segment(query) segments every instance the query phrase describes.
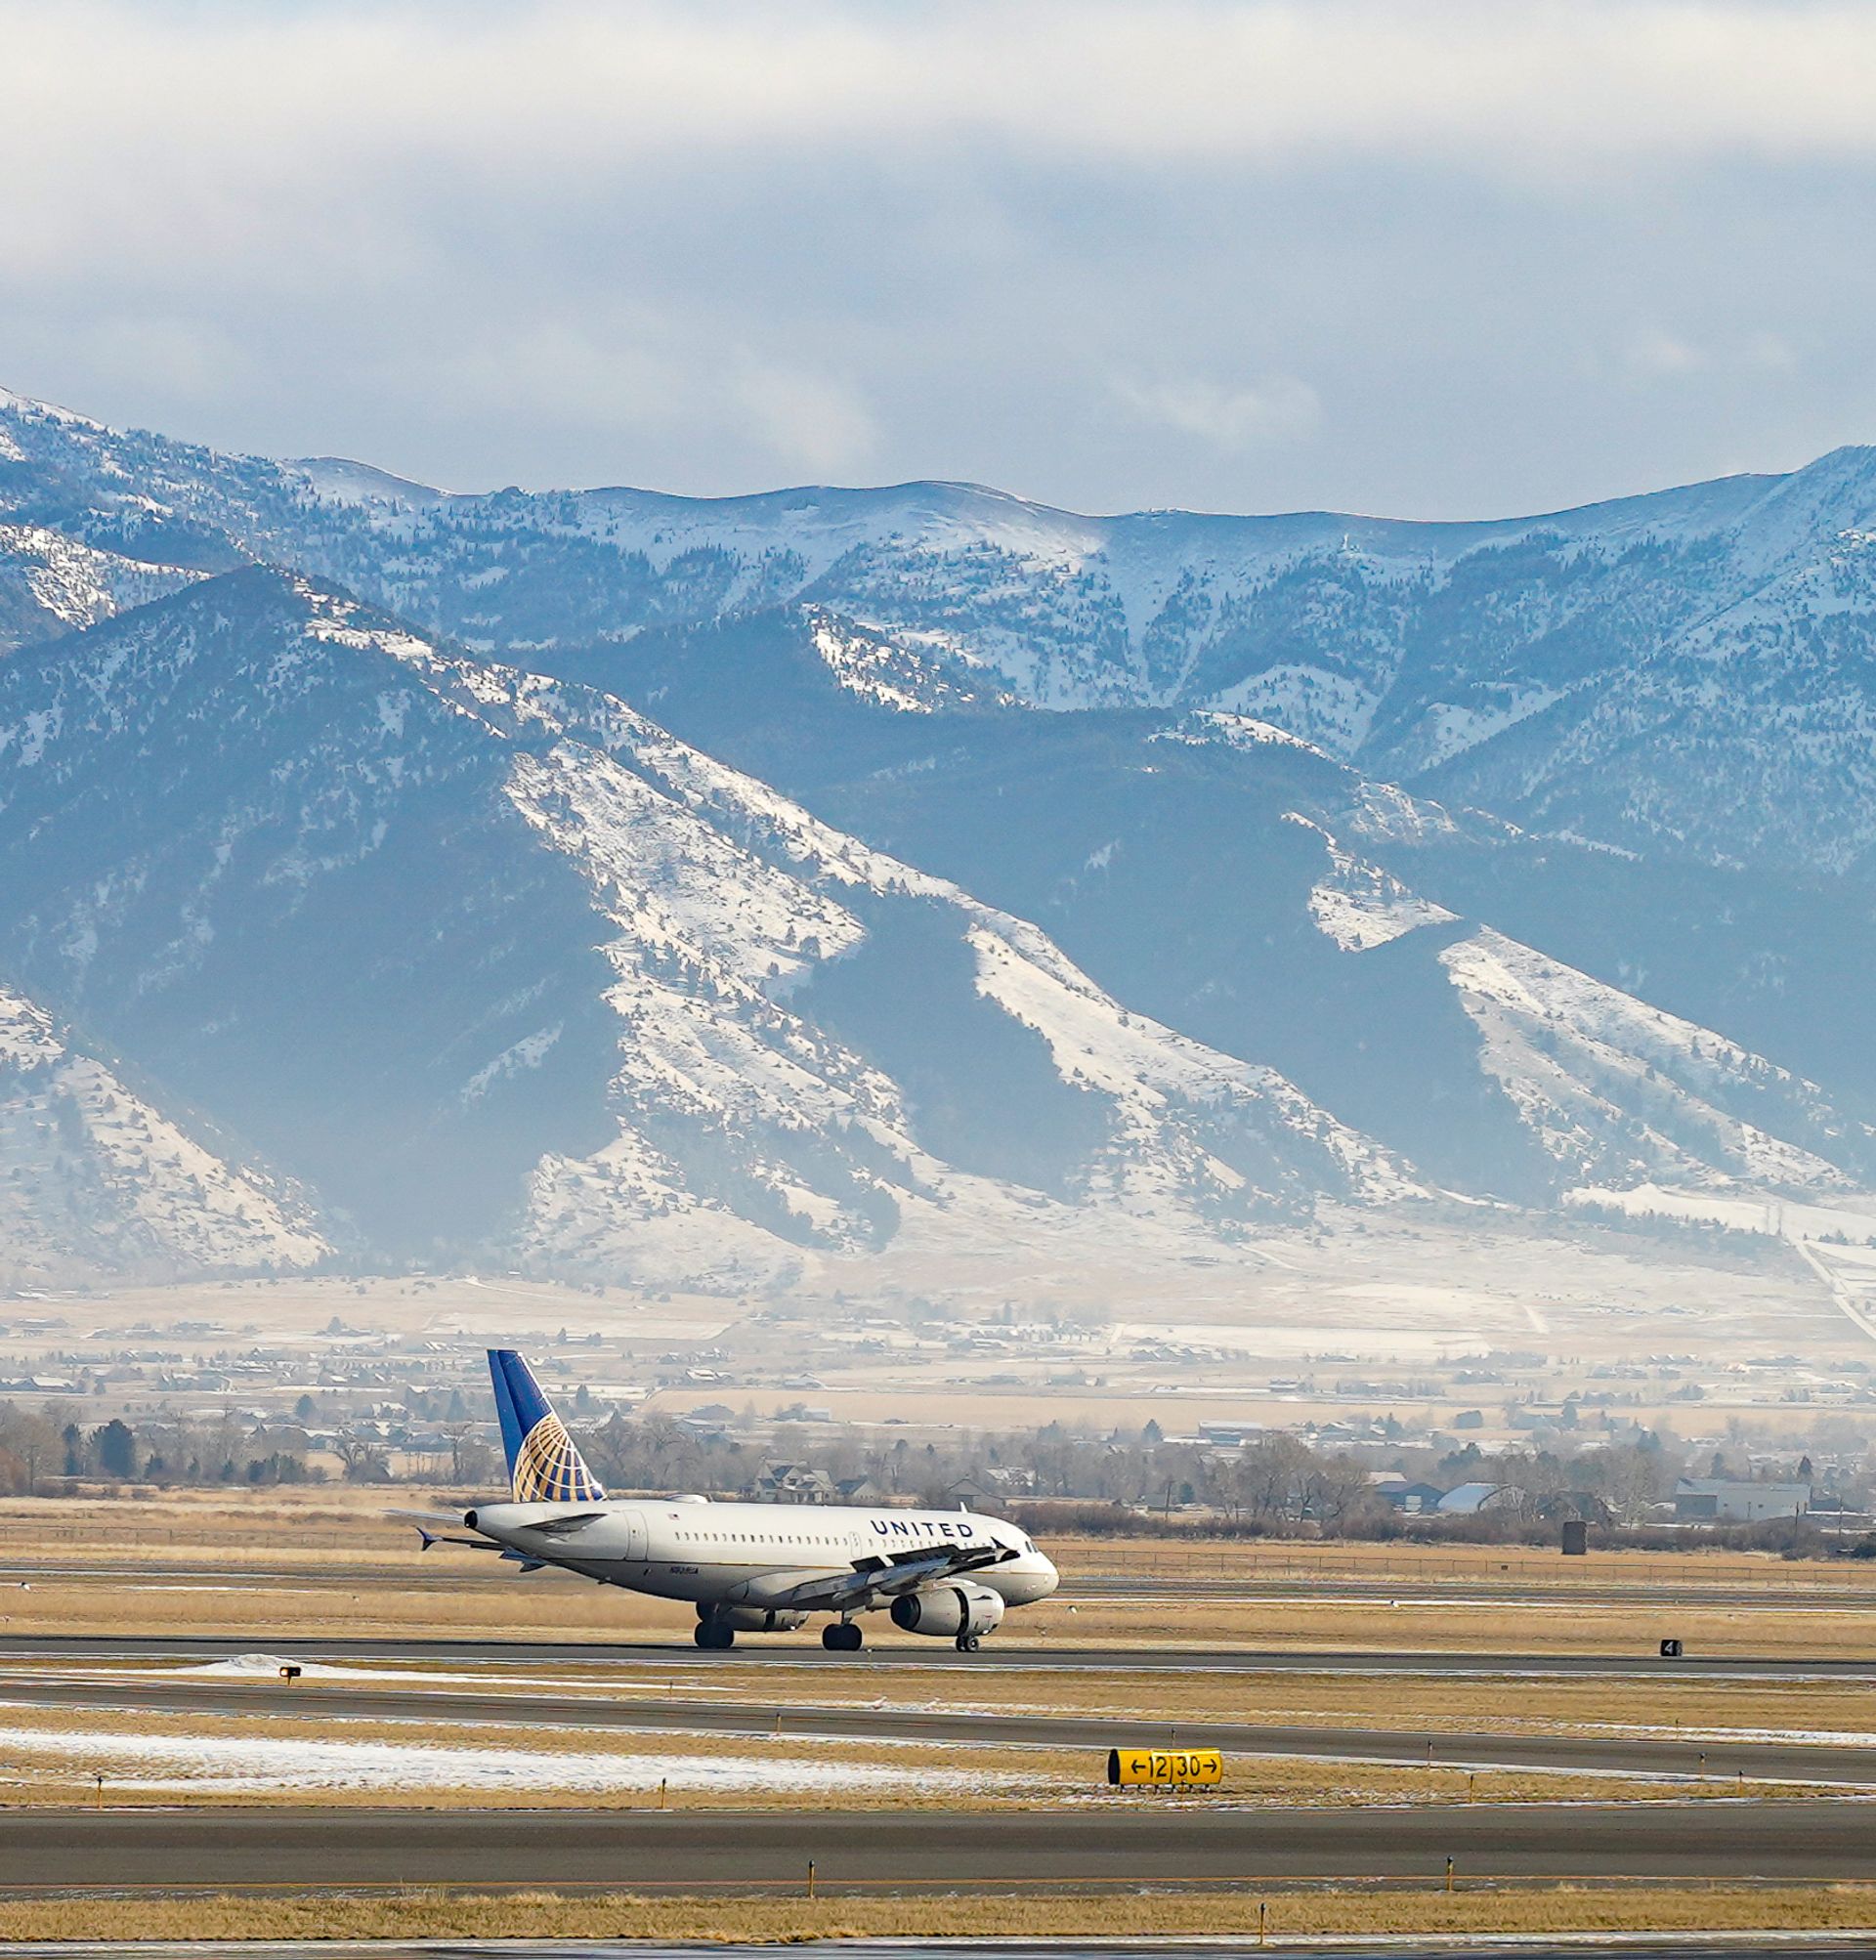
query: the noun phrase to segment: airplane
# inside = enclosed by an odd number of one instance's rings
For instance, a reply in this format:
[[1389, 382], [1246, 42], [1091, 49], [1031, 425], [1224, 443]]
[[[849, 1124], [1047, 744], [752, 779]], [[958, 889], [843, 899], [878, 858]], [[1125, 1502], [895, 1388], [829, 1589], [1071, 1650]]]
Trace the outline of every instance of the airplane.
[[953, 1640], [959, 1651], [973, 1652], [1010, 1609], [1052, 1595], [1060, 1582], [1056, 1567], [1014, 1523], [964, 1511], [717, 1502], [698, 1495], [613, 1501], [594, 1477], [526, 1361], [513, 1349], [490, 1349], [488, 1354], [510, 1482], [510, 1501], [477, 1505], [460, 1518], [468, 1537], [418, 1526], [425, 1551], [442, 1542], [492, 1551], [527, 1572], [552, 1565], [637, 1593], [695, 1603], [699, 1648], [729, 1649], [739, 1633], [793, 1632], [818, 1613], [834, 1616], [821, 1632], [830, 1651], [855, 1652], [865, 1644], [859, 1615], [883, 1608], [902, 1631]]

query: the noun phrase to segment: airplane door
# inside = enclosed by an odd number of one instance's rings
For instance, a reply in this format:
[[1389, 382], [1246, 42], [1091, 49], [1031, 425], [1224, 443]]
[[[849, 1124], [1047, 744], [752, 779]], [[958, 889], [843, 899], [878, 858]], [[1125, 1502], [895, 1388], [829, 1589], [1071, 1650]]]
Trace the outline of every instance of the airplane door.
[[627, 1561], [631, 1563], [643, 1563], [647, 1557], [647, 1531], [645, 1515], [641, 1510], [633, 1510], [627, 1515]]

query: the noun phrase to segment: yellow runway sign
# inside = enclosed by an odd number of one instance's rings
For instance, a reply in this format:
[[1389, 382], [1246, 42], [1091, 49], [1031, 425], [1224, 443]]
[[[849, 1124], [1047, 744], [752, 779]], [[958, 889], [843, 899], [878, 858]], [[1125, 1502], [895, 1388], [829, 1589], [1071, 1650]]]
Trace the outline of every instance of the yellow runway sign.
[[1138, 1747], [1110, 1749], [1107, 1761], [1107, 1781], [1112, 1785], [1156, 1785], [1208, 1786], [1221, 1783], [1223, 1772], [1222, 1755], [1218, 1750]]

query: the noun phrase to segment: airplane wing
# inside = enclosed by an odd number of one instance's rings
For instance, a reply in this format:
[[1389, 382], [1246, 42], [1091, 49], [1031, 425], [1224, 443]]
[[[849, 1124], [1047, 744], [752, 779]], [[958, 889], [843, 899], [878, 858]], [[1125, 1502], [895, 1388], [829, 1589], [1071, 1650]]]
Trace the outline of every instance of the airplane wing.
[[816, 1577], [764, 1601], [777, 1606], [813, 1611], [848, 1611], [892, 1598], [929, 1583], [994, 1565], [1019, 1555], [1013, 1549], [999, 1545], [968, 1547], [955, 1545], [917, 1548], [855, 1559], [851, 1573]]

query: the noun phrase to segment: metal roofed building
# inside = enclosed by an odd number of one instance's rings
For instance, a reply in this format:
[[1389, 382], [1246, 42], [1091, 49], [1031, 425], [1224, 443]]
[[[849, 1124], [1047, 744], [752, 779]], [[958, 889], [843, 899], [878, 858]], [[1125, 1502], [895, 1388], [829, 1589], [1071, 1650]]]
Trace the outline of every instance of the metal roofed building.
[[1754, 1522], [1799, 1516], [1811, 1508], [1812, 1486], [1809, 1483], [1779, 1483], [1712, 1478], [1679, 1478], [1673, 1495], [1676, 1521]]

